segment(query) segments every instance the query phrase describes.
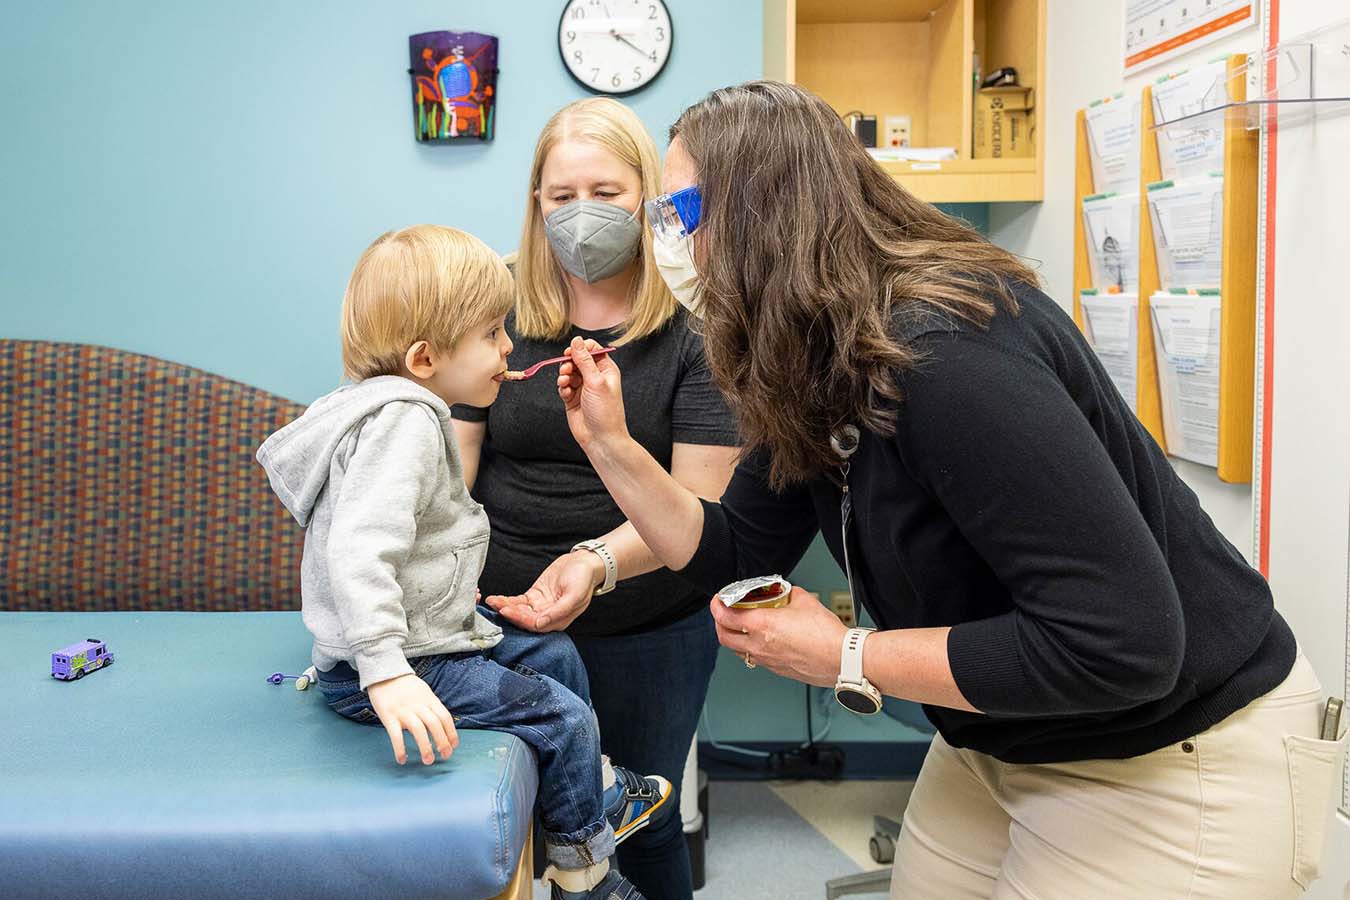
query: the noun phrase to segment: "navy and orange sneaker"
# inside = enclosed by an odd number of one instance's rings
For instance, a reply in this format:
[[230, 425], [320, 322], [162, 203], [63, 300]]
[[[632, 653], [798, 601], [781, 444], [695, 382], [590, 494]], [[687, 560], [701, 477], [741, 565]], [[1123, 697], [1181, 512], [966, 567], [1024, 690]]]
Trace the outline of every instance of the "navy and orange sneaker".
[[666, 779], [658, 775], [642, 776], [618, 766], [614, 766], [615, 784], [606, 790], [603, 797], [606, 817], [614, 830], [616, 844], [620, 843], [651, 823], [662, 820], [674, 806], [670, 801], [673, 795], [672, 784]]

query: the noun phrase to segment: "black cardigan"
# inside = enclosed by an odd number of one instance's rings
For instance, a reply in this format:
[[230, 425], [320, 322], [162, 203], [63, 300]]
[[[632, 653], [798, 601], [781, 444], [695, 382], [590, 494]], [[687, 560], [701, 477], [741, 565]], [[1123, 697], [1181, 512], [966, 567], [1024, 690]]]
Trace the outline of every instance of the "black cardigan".
[[[1000, 311], [987, 329], [930, 317], [903, 335], [925, 360], [898, 379], [903, 393], [893, 438], [865, 432], [848, 478], [854, 506], [853, 567], [862, 602], [881, 630], [952, 625], [947, 650], [960, 692], [984, 715], [931, 706], [924, 709], [947, 741], [1017, 764], [1137, 756], [1199, 733], [1281, 683], [1297, 655], [1294, 635], [1275, 610], [1268, 584], [1223, 537], [1129, 408], [1071, 320], [1041, 291], [1018, 286], [1019, 316]], [[824, 476], [776, 494], [767, 487], [763, 455], [752, 455], [739, 466], [720, 504], [704, 502], [705, 524], [699, 548], [681, 575], [709, 592], [735, 579], [792, 570], [818, 530], [842, 566], [838, 480]]]

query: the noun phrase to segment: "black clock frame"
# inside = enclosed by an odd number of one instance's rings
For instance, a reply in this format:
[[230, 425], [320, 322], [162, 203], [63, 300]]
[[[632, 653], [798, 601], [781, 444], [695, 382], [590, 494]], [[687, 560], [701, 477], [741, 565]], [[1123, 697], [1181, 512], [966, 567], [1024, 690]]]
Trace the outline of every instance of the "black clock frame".
[[575, 74], [567, 64], [566, 52], [561, 43], [562, 27], [568, 9], [572, 4], [572, 0], [564, 1], [555, 33], [559, 54], [559, 59], [565, 72], [579, 85], [592, 94], [611, 97], [626, 97], [640, 92], [652, 86], [668, 68], [674, 54], [674, 25], [669, 4], [663, 0], [654, 0], [661, 3], [666, 12], [670, 24], [669, 51], [661, 67], [653, 77], [641, 86], [625, 91], [610, 91], [597, 88], [587, 83]]

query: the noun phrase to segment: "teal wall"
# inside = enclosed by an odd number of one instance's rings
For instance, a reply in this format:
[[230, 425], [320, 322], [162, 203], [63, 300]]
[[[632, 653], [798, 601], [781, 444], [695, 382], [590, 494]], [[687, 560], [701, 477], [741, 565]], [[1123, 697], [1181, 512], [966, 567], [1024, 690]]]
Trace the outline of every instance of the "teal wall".
[[[0, 336], [97, 342], [186, 362], [305, 402], [332, 388], [341, 376], [336, 317], [350, 268], [369, 241], [391, 227], [431, 221], [468, 229], [503, 253], [516, 246], [534, 140], [547, 118], [563, 104], [588, 94], [564, 72], [555, 40], [563, 0], [464, 3], [290, 0], [201, 3], [176, 0], [46, 0], [6, 5], [0, 46]], [[496, 140], [482, 146], [423, 146], [413, 141], [407, 43], [409, 34], [439, 29], [484, 31], [501, 38]], [[757, 77], [761, 70], [761, 3], [680, 0], [671, 4], [676, 35], [668, 67], [648, 89], [628, 99], [663, 148], [665, 131], [681, 110], [713, 88]]]
[[[564, 73], [554, 42], [561, 0], [457, 5], [420, 0], [398, 3], [239, 0], [227, 3], [52, 1], [10, 5], [0, 37], [0, 336], [106, 344], [187, 363], [305, 402], [332, 388], [341, 376], [336, 317], [349, 268], [374, 235], [397, 225], [434, 221], [471, 230], [503, 253], [516, 245], [533, 140], [552, 111], [585, 93]], [[407, 35], [437, 29], [483, 31], [501, 37], [497, 141], [474, 146], [419, 146], [412, 137], [407, 66]], [[759, 1], [680, 0], [672, 5], [677, 36], [668, 68], [648, 90], [628, 99], [663, 147], [665, 130], [681, 109], [715, 87], [759, 76], [762, 56]], [[792, 740], [804, 735], [803, 688], [726, 656], [718, 668], [708, 709], [715, 736], [725, 740]], [[831, 740], [895, 740], [914, 736], [888, 719], [864, 720], [841, 714], [831, 723]], [[821, 594], [844, 587], [844, 577], [818, 544], [792, 578]], [[975, 206], [956, 210], [984, 229], [988, 208]]]

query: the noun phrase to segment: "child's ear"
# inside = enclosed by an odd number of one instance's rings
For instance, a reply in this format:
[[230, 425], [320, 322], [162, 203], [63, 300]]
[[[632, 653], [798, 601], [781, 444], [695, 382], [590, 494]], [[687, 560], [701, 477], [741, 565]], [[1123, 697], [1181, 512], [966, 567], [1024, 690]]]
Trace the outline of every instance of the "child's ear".
[[425, 379], [432, 377], [435, 373], [436, 368], [428, 341], [420, 340], [411, 345], [406, 352], [404, 361], [406, 369], [415, 377]]

